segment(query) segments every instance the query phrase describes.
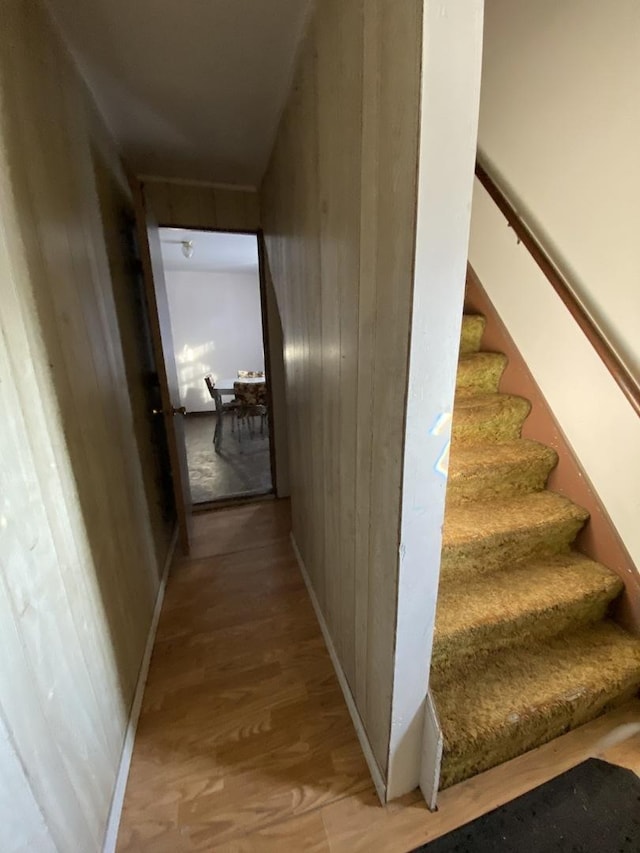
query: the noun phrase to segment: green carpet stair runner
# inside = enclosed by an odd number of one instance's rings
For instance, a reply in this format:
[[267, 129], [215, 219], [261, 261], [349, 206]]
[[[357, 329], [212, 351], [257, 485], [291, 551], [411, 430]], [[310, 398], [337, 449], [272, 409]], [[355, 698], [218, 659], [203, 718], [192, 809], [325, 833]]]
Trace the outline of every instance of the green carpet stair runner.
[[485, 319], [477, 315], [464, 316], [456, 392], [431, 685], [444, 735], [441, 788], [448, 786], [530, 750], [634, 696], [640, 688], [640, 640], [628, 635], [607, 617], [612, 603], [622, 592], [622, 581], [607, 569], [572, 549], [575, 537], [588, 519], [588, 512], [544, 487], [557, 458], [554, 450], [519, 436], [530, 407], [528, 400], [499, 392], [499, 382], [506, 363], [505, 355], [480, 351]]

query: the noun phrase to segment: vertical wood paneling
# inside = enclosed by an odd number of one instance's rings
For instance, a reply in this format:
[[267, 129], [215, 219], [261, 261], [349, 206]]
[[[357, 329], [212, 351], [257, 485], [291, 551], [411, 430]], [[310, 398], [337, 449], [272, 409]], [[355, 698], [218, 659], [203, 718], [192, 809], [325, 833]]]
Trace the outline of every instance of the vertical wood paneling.
[[[359, 233], [360, 211], [357, 203], [360, 193], [359, 169], [352, 167], [361, 157], [363, 8], [361, 4], [349, 3], [340, 10], [341, 3], [331, 2], [318, 20], [320, 45], [335, 44], [334, 49], [318, 51], [318, 132], [321, 142], [318, 159], [321, 223], [320, 236], [322, 283], [322, 360], [324, 487], [325, 495], [340, 497], [328, 500], [325, 518], [326, 561], [340, 567], [340, 572], [328, 572], [326, 612], [351, 689], [355, 691], [355, 639], [353, 629], [355, 574], [354, 568], [355, 460], [355, 403], [357, 390], [357, 302], [359, 271], [359, 257], [351, 238]], [[336, 33], [331, 31], [339, 15], [342, 24]]]
[[[22, 808], [39, 811], [40, 820], [31, 827], [41, 841], [31, 849], [100, 850], [131, 702], [158, 587], [161, 552], [156, 551], [137, 447], [125, 365], [95, 180], [91, 146], [110, 147], [78, 74], [60, 44], [41, 3], [6, 0], [0, 34], [0, 404], [3, 414], [0, 450], [0, 552], [3, 572], [0, 587], [0, 710], [7, 741], [31, 788], [32, 804], [23, 785], [15, 791]], [[0, 849], [12, 850], [19, 841], [11, 823], [0, 822]], [[109, 168], [118, 174], [118, 156], [111, 148]]]
[[257, 231], [260, 226], [258, 196], [256, 190], [244, 189], [235, 190], [227, 188], [150, 178], [144, 178], [143, 184], [146, 203], [160, 225], [169, 225], [195, 229], [199, 228], [238, 231]]
[[417, 0], [363, 2], [359, 0], [329, 0], [318, 5], [300, 52], [297, 71], [261, 193], [266, 246], [283, 325], [287, 382], [294, 534], [379, 765], [386, 769], [389, 737], [398, 560], [401, 469], [415, 222], [419, 81], [422, 3]]
[[4, 853], [25, 853], [25, 851], [38, 851], [38, 853], [56, 853], [56, 849], [36, 800], [23, 766], [21, 765], [2, 719], [0, 719], [0, 765], [2, 769], [3, 783], [0, 789], [0, 822], [6, 829], [3, 837], [10, 839], [10, 846], [5, 846]]
[[[340, 515], [343, 497], [339, 494], [340, 456], [339, 446], [340, 332], [340, 294], [341, 280], [339, 227], [342, 210], [341, 186], [342, 162], [337, 146], [342, 142], [341, 134], [332, 134], [333, 129], [340, 126], [341, 100], [349, 95], [342, 88], [342, 65], [345, 57], [340, 42], [352, 34], [341, 31], [335, 34], [336, 50], [332, 52], [322, 49], [317, 50], [316, 85], [318, 136], [317, 170], [318, 180], [320, 271], [321, 275], [320, 298], [321, 331], [320, 342], [320, 361], [321, 381], [315, 385], [321, 400], [321, 457], [324, 461], [320, 488], [326, 497], [324, 523], [325, 565], [341, 566]], [[342, 610], [340, 605], [342, 572], [323, 572], [325, 590], [322, 605], [335, 647], [344, 665], [343, 646], [346, 634], [342, 629]], [[319, 48], [328, 44], [336, 21], [336, 3], [331, 0], [326, 4], [327, 14], [317, 16], [317, 36]], [[345, 154], [354, 154], [345, 147]]]
[[190, 224], [202, 226], [203, 222], [202, 186], [188, 186], [174, 183], [168, 185], [168, 198], [171, 217], [171, 222], [183, 224]]
[[[373, 424], [373, 353], [376, 343], [376, 291], [377, 287], [375, 247], [379, 239], [377, 217], [363, 214], [376, 209], [378, 196], [377, 170], [379, 142], [378, 131], [379, 100], [377, 81], [380, 46], [379, 20], [380, 16], [380, 0], [371, 0], [371, 13], [364, 18], [363, 39], [362, 143], [360, 169], [360, 204], [361, 208], [359, 244], [360, 277], [358, 293], [358, 313], [356, 419], [359, 424]], [[372, 451], [372, 429], [363, 428], [356, 431], [356, 467], [355, 484], [357, 497], [355, 511], [355, 598], [354, 611], [355, 633], [355, 697], [359, 709], [367, 708], [368, 680], [367, 660], [369, 640], [369, 607], [370, 493], [373, 464]]]
[[375, 344], [372, 351], [371, 476], [368, 492], [370, 506], [368, 642], [366, 684], [377, 686], [374, 691], [368, 690], [365, 716], [376, 735], [374, 751], [387, 750], [393, 671], [393, 654], [387, 634], [389, 625], [395, 626], [397, 602], [396, 590], [399, 538], [406, 384], [408, 360], [415, 235], [415, 220], [420, 79], [421, 15], [422, 3], [401, 3], [403, 14], [398, 14], [397, 3], [387, 0], [379, 5], [377, 19], [378, 59], [378, 91], [377, 124], [374, 133], [378, 140], [374, 181], [378, 188], [375, 206], [362, 208], [362, 222], [377, 221], [376, 238], [368, 247], [374, 254], [374, 274], [377, 280], [376, 295]]
[[[159, 223], [169, 224], [171, 221], [171, 204], [169, 195], [170, 185], [169, 183], [157, 180], [145, 180], [143, 184], [145, 203], [154, 214]], [[214, 215], [211, 219], [216, 219]], [[198, 225], [200, 224], [198, 219]]]

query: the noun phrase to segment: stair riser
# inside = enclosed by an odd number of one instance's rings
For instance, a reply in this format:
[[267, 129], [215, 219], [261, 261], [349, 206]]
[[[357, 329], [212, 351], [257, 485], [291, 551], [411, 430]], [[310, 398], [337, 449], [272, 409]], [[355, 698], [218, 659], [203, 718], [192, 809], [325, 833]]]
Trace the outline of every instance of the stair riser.
[[456, 394], [463, 395], [494, 393], [498, 391], [499, 383], [506, 364], [506, 357], [500, 354], [482, 354], [482, 358], [474, 359], [465, 359], [459, 362], [457, 370], [456, 383]]
[[630, 679], [629, 683], [621, 685], [615, 696], [608, 692], [580, 696], [552, 709], [537, 709], [534, 716], [512, 721], [508, 728], [502, 731], [500, 737], [490, 741], [485, 738], [476, 750], [469, 749], [467, 744], [461, 754], [445, 745], [441, 767], [440, 790], [512, 759], [596, 718], [634, 698], [637, 693], [637, 681]]
[[485, 326], [485, 321], [483, 317], [471, 315], [464, 315], [462, 324], [460, 352], [461, 355], [468, 354], [479, 351], [481, 341]]
[[[471, 666], [475, 670], [482, 666], [482, 660], [502, 649], [511, 648], [521, 644], [536, 643], [555, 637], [566, 631], [580, 629], [605, 618], [612, 601], [620, 593], [620, 587], [616, 584], [607, 592], [600, 591], [560, 609], [529, 612], [521, 618], [499, 623], [490, 623], [478, 629], [448, 637], [444, 641], [435, 640], [432, 661], [432, 671], [440, 677], [452, 677], [453, 671]], [[465, 677], [463, 672], [459, 677]]]
[[530, 411], [530, 405], [525, 399], [514, 399], [498, 407], [489, 407], [481, 411], [466, 411], [462, 409], [454, 410], [452, 429], [453, 450], [456, 444], [467, 445], [508, 442], [520, 437], [523, 423]]
[[447, 506], [456, 505], [470, 501], [499, 499], [526, 494], [542, 490], [554, 465], [554, 460], [541, 459], [523, 465], [503, 466], [495, 465], [469, 475], [449, 476], [447, 488]]
[[510, 532], [503, 534], [480, 537], [472, 542], [457, 546], [445, 545], [442, 552], [441, 575], [443, 579], [451, 575], [457, 580], [464, 576], [486, 574], [513, 566], [525, 560], [560, 553], [567, 550], [584, 523], [581, 519], [570, 518], [559, 522], [553, 522], [547, 525], [540, 525], [531, 530]]

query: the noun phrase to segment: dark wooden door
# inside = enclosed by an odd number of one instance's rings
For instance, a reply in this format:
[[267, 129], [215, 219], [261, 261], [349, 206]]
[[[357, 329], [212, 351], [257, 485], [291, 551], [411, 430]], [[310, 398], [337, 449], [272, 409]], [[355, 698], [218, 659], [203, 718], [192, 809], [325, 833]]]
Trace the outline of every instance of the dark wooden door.
[[149, 316], [151, 337], [157, 369], [162, 409], [155, 410], [155, 416], [163, 418], [166, 430], [173, 487], [179, 531], [179, 540], [183, 553], [189, 554], [192, 516], [192, 503], [190, 493], [184, 429], [184, 409], [180, 404], [178, 379], [173, 344], [158, 227], [145, 203], [142, 185], [135, 179], [131, 182], [135, 205], [137, 234]]

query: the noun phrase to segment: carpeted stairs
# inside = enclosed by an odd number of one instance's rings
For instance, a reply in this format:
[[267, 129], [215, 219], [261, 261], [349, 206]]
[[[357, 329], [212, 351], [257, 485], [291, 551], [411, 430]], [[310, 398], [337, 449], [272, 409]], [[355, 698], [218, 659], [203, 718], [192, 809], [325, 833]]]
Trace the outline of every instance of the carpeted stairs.
[[431, 684], [445, 738], [441, 782], [443, 788], [510, 759], [585, 722], [636, 694], [640, 686], [640, 643], [606, 617], [613, 600], [622, 592], [622, 582], [610, 571], [572, 549], [572, 543], [589, 516], [587, 512], [566, 499], [545, 489], [546, 479], [558, 460], [554, 450], [519, 436], [531, 406], [527, 400], [497, 392], [506, 357], [499, 353], [479, 352], [484, 325], [482, 316], [464, 316], [457, 383]]

